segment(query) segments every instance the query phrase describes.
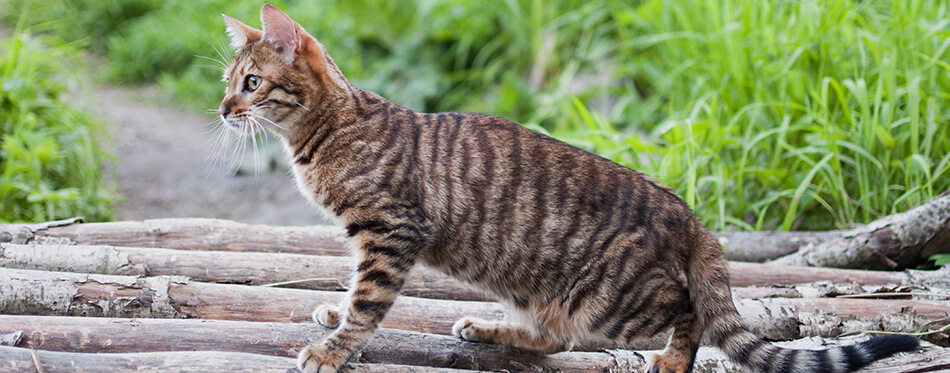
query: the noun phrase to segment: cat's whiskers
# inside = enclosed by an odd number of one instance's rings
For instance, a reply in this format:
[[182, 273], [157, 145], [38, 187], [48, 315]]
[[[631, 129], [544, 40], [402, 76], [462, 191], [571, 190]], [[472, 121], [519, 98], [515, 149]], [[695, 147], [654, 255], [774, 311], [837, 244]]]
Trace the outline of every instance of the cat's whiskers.
[[[228, 159], [232, 160], [237, 149], [231, 150], [232, 138], [232, 131], [222, 117], [218, 117], [204, 126], [212, 127], [204, 133], [209, 133], [213, 132], [212, 139], [212, 148], [207, 158], [209, 163], [207, 176], [211, 174], [219, 166], [222, 170], [228, 167], [226, 165]], [[232, 173], [232, 171], [227, 172]]]
[[[285, 127], [280, 125], [273, 121], [261, 115], [255, 114], [251, 114], [252, 117], [256, 118], [261, 119], [269, 123], [278, 128], [286, 131], [289, 129]], [[263, 129], [263, 125], [261, 128]]]
[[297, 100], [295, 99], [293, 99], [295, 105], [296, 105], [308, 111], [310, 111], [310, 109], [302, 104]]
[[257, 142], [260, 137], [256, 134], [264, 131], [264, 137], [268, 136], [264, 130], [263, 127], [254, 117], [252, 113], [247, 118], [250, 125], [248, 131], [250, 134], [250, 140], [252, 144], [254, 155], [253, 162], [253, 166], [255, 174], [255, 178], [259, 181], [260, 171], [260, 154]]

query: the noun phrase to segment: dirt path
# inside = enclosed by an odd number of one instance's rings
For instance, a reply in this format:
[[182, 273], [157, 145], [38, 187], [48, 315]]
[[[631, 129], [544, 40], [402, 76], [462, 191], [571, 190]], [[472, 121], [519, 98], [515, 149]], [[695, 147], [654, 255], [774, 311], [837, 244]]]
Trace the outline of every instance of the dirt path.
[[125, 201], [116, 205], [116, 220], [135, 220], [172, 217], [200, 217], [232, 219], [240, 222], [279, 225], [305, 225], [326, 223], [295, 189], [293, 181], [286, 171], [280, 170], [270, 173], [231, 176], [228, 169], [231, 162], [214, 164], [210, 159], [213, 137], [206, 125], [213, 120], [214, 116], [194, 114], [168, 104], [158, 104], [158, 94], [155, 89], [104, 87], [99, 86], [88, 100], [95, 115], [106, 124], [114, 138], [115, 146], [114, 153], [119, 161], [117, 167], [118, 189], [125, 197]]
[[[172, 105], [162, 104], [156, 89], [100, 86], [74, 93], [83, 96], [78, 101], [107, 126], [114, 139], [114, 153], [117, 159], [117, 188], [124, 197], [124, 201], [115, 205], [115, 220], [137, 220], [174, 217], [200, 217], [229, 219], [246, 223], [280, 225], [307, 225], [328, 223], [304, 199], [296, 190], [289, 174], [285, 171], [243, 176], [232, 176], [228, 169], [231, 162], [224, 163], [224, 167], [210, 159], [213, 138], [206, 125], [215, 118], [185, 111]], [[0, 24], [0, 40], [10, 35], [9, 29]], [[91, 56], [89, 66], [94, 69], [98, 64]]]

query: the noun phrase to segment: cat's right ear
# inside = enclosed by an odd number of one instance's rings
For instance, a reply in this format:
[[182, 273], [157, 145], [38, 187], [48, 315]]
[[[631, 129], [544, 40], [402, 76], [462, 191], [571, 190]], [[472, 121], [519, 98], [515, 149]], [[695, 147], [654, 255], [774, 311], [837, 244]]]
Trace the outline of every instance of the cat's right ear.
[[225, 14], [222, 14], [225, 20], [228, 35], [231, 37], [231, 47], [236, 50], [242, 48], [247, 44], [261, 39], [263, 35], [262, 31], [253, 28]]

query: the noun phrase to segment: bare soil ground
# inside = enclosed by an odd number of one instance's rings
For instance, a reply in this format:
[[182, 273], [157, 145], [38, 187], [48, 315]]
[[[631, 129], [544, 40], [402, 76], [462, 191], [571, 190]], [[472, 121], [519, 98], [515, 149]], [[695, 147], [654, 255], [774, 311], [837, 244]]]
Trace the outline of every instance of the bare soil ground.
[[117, 158], [117, 188], [125, 200], [116, 206], [116, 220], [136, 220], [173, 217], [200, 217], [229, 219], [246, 223], [280, 225], [303, 225], [327, 223], [295, 189], [295, 184], [285, 168], [246, 175], [233, 175], [232, 161], [227, 159], [211, 159], [213, 144], [213, 132], [208, 124], [216, 118], [211, 114], [196, 114], [162, 102], [156, 89], [99, 86], [86, 98], [93, 114], [106, 124], [114, 139], [114, 153]]
[[[246, 175], [233, 175], [232, 160], [211, 158], [213, 139], [208, 124], [214, 120], [214, 116], [190, 112], [164, 102], [155, 88], [99, 86], [92, 88], [85, 88], [72, 94], [85, 96], [77, 100], [106, 125], [114, 140], [113, 153], [116, 157], [117, 188], [124, 200], [116, 205], [115, 220], [138, 220], [175, 217], [199, 217], [228, 219], [246, 223], [277, 225], [308, 225], [329, 223], [296, 191], [294, 182], [284, 167], [275, 171]], [[89, 66], [94, 70], [102, 62], [89, 55]], [[0, 39], [10, 36], [10, 30], [0, 24]]]

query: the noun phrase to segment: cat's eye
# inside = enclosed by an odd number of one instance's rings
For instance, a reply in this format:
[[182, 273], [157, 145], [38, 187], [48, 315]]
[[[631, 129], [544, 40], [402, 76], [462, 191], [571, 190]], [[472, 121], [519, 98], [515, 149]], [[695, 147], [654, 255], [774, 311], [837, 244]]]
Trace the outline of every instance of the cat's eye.
[[245, 90], [249, 92], [256, 90], [260, 85], [262, 81], [261, 77], [254, 75], [247, 75], [245, 83]]

